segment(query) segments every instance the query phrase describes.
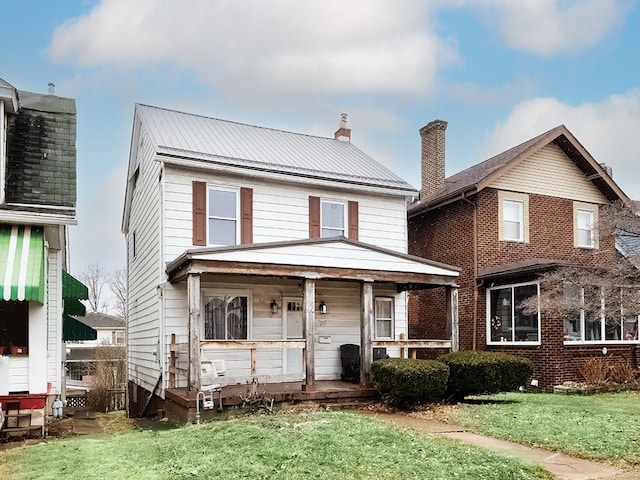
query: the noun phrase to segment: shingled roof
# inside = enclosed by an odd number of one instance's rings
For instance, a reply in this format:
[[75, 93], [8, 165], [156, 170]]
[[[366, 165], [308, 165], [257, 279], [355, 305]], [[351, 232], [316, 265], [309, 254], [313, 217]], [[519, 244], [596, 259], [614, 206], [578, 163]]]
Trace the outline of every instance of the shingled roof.
[[76, 115], [75, 100], [50, 94], [46, 95], [18, 90], [19, 109], [7, 117], [7, 153], [5, 203], [2, 208], [8, 210], [25, 210], [43, 213], [53, 212], [75, 218], [76, 194]]
[[460, 199], [466, 196], [474, 194], [490, 185], [490, 183], [510, 169], [545, 146], [552, 143], [558, 146], [595, 185], [610, 201], [621, 200], [628, 202], [628, 198], [606, 172], [602, 165], [596, 161], [563, 124], [528, 140], [497, 155], [446, 178], [442, 187], [432, 194], [421, 199], [409, 206], [408, 211], [411, 217]]

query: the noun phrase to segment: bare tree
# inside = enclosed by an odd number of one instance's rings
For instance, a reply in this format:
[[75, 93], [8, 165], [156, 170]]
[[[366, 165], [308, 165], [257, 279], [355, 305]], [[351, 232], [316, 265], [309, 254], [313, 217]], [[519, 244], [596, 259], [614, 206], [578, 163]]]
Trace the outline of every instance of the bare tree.
[[108, 306], [108, 301], [103, 298], [104, 288], [107, 283], [107, 273], [102, 268], [98, 262], [89, 266], [87, 270], [80, 275], [82, 282], [87, 286], [89, 295], [88, 299], [90, 311], [95, 312], [106, 313]]
[[114, 271], [108, 275], [108, 280], [107, 278], [108, 285], [115, 298], [114, 303], [115, 314], [126, 319], [127, 307], [127, 286], [126, 269], [120, 269]]
[[559, 314], [566, 318], [582, 310], [585, 316], [592, 318], [603, 316], [607, 325], [618, 325], [622, 316], [636, 316], [640, 314], [640, 218], [635, 210], [636, 205], [628, 205], [618, 202], [600, 209], [599, 235], [602, 241], [610, 241], [612, 236], [620, 244], [628, 246], [624, 250], [625, 255], [605, 267], [595, 267], [589, 268], [573, 266], [562, 267], [539, 276], [541, 297], [532, 297], [522, 302], [520, 306], [525, 313], [533, 313], [539, 310]]

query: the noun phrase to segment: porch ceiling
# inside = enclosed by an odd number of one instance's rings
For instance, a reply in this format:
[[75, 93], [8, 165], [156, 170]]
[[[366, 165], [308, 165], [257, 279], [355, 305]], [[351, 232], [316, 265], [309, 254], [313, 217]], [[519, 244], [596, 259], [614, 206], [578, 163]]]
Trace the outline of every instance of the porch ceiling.
[[400, 289], [423, 288], [434, 286], [455, 286], [460, 271], [455, 267], [346, 239], [341, 237], [331, 239], [303, 240], [241, 246], [195, 249], [187, 251], [167, 266], [167, 273], [171, 282], [182, 281], [188, 274], [225, 274], [295, 278], [384, 282], [396, 283]]

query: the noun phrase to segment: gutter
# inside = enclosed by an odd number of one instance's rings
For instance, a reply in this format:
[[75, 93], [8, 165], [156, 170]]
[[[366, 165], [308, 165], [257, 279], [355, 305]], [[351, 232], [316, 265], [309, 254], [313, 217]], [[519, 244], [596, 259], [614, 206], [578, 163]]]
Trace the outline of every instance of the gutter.
[[472, 206], [473, 210], [473, 266], [474, 270], [473, 275], [473, 326], [472, 349], [473, 351], [477, 350], [478, 315], [478, 307], [479, 287], [477, 279], [478, 275], [478, 246], [477, 223], [477, 204], [468, 199], [464, 191], [461, 195], [461, 200], [466, 202]]

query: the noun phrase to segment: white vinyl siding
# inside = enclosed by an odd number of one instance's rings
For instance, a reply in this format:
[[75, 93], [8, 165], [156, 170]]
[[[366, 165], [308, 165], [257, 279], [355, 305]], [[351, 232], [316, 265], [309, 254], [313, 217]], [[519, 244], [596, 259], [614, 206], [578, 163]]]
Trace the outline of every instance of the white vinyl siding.
[[598, 248], [598, 231], [597, 227], [598, 221], [598, 205], [595, 205], [582, 202], [573, 202], [574, 242], [575, 248]]
[[[232, 188], [248, 187], [253, 188], [253, 243], [277, 242], [308, 238], [309, 196], [316, 196], [329, 199], [334, 198], [357, 201], [359, 205], [359, 216], [358, 229], [359, 241], [404, 253], [407, 251], [406, 207], [404, 198], [361, 193], [319, 189], [297, 184], [281, 184], [253, 179], [249, 182], [244, 178], [203, 172], [196, 179], [212, 185], [217, 184]], [[165, 262], [171, 261], [188, 249], [193, 248], [192, 239], [192, 191], [193, 171], [168, 166], [165, 172], [165, 215], [164, 220]]]
[[549, 144], [520, 163], [507, 171], [492, 183], [490, 187], [500, 190], [506, 190], [557, 197], [598, 204], [604, 204], [609, 203], [604, 196], [575, 164], [566, 155], [559, 147], [553, 144]]
[[[156, 383], [160, 372], [158, 360], [161, 325], [160, 316], [160, 302], [158, 294], [158, 287], [162, 282], [164, 276], [161, 259], [161, 185], [159, 181], [161, 170], [160, 163], [156, 161], [153, 150], [144, 128], [139, 128], [140, 151], [136, 154], [140, 164], [140, 173], [132, 199], [129, 222], [128, 261], [128, 283], [129, 287], [128, 304], [129, 315], [127, 328], [128, 350], [128, 378], [151, 392]], [[136, 254], [134, 258], [132, 248], [132, 237], [135, 231]]]
[[[316, 286], [316, 329], [315, 362], [316, 380], [338, 380], [341, 374], [340, 345], [347, 343], [360, 344], [360, 285], [351, 282], [317, 281]], [[283, 280], [277, 284], [269, 283], [264, 279], [256, 278], [247, 279], [239, 276], [220, 276], [202, 284], [203, 299], [212, 293], [228, 292], [243, 293], [249, 297], [250, 340], [277, 340], [282, 338], [284, 298], [300, 298], [302, 293], [299, 282], [292, 280]], [[188, 332], [188, 311], [184, 284], [167, 284], [162, 295], [166, 301], [166, 348], [170, 340], [171, 333], [175, 333], [179, 341], [186, 341]], [[228, 378], [223, 379], [223, 383], [234, 383], [233, 377], [251, 376], [251, 349], [227, 349], [208, 346], [202, 348], [207, 358], [225, 360]], [[394, 286], [375, 285], [373, 294], [378, 298], [382, 297], [392, 299], [394, 321], [392, 338], [399, 338], [400, 333], [406, 333], [406, 297], [404, 293], [396, 293]], [[259, 348], [257, 352], [256, 373], [259, 377], [283, 375], [283, 353], [281, 348]], [[328, 313], [322, 316], [317, 312], [318, 304], [323, 300], [328, 305]], [[281, 307], [276, 315], [270, 312], [270, 304], [274, 298]], [[390, 356], [399, 356], [399, 349], [388, 349]], [[186, 378], [179, 381], [186, 382]]]
[[47, 321], [48, 326], [47, 339], [47, 346], [46, 381], [50, 383], [52, 388], [51, 394], [61, 394], [62, 344], [62, 324], [63, 320], [61, 307], [62, 303], [61, 280], [61, 261], [62, 253], [58, 250], [48, 250], [47, 261], [48, 261], [47, 272], [48, 273], [46, 301], [48, 302]]

